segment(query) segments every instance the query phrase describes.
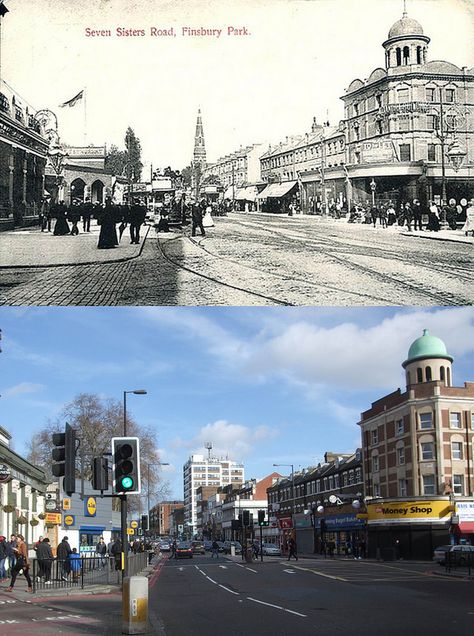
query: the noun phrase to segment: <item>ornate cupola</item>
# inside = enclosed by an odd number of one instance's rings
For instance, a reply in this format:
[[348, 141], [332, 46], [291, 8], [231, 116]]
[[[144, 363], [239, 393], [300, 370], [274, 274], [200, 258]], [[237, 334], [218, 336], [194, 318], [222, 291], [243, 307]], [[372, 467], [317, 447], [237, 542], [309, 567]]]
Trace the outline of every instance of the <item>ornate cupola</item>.
[[407, 360], [404, 361], [402, 365], [406, 373], [406, 380], [407, 388], [415, 384], [420, 384], [424, 382], [441, 381], [447, 386], [452, 386], [452, 371], [451, 366], [453, 359], [447, 352], [446, 346], [440, 338], [430, 335], [428, 330], [424, 328], [423, 335], [415, 340], [409, 348]]
[[402, 18], [393, 24], [388, 34], [388, 39], [384, 42], [386, 69], [426, 64], [427, 60], [427, 54], [430, 38], [424, 35], [422, 25], [416, 20], [408, 17], [406, 10], [406, 5], [404, 1], [404, 10]]

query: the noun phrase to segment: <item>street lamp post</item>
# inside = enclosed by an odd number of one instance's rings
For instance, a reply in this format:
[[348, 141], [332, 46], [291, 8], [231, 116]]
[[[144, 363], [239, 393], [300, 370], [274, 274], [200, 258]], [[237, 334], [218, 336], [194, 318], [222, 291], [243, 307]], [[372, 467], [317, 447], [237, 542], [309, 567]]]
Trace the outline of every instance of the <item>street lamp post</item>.
[[372, 180], [370, 183], [371, 192], [372, 196], [372, 207], [375, 207], [375, 199], [376, 183], [374, 179], [372, 179]]
[[[121, 536], [123, 555], [123, 561], [122, 580], [128, 574], [128, 550], [127, 527], [127, 495], [120, 495], [121, 505]], [[147, 390], [139, 389], [140, 390], [123, 391], [123, 434], [125, 438], [127, 435], [126, 401], [126, 394], [131, 393], [141, 395], [147, 394]]]

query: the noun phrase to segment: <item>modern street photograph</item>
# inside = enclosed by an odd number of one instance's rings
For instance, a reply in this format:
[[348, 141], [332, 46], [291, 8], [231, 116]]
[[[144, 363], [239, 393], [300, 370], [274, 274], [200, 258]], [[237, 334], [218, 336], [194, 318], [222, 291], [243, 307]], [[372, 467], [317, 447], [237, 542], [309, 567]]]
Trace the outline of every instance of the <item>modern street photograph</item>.
[[156, 634], [163, 636], [254, 633], [259, 636], [415, 634], [456, 636], [473, 633], [474, 537], [474, 311], [472, 307], [393, 308], [165, 307], [4, 307], [0, 309], [2, 336], [0, 399], [0, 636], [66, 634]]
[[222, 1], [106, 0], [81, 6], [74, 0], [1, 0], [0, 13], [0, 304], [8, 306], [401, 306], [464, 306], [473, 304], [474, 182], [474, 64], [472, 3], [462, 0], [226, 0]]

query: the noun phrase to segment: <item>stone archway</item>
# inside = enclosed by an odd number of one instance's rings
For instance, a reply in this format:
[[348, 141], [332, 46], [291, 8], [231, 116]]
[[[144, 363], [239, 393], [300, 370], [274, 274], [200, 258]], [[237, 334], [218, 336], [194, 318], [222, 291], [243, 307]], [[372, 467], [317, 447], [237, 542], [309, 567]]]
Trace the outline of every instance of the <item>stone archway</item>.
[[98, 179], [92, 183], [91, 188], [91, 199], [93, 203], [97, 202], [102, 203], [104, 202], [104, 196], [105, 184], [100, 180]]
[[85, 198], [85, 192], [86, 184], [84, 180], [80, 178], [76, 178], [71, 182], [70, 189], [70, 200], [71, 205], [73, 201], [78, 201], [83, 202]]

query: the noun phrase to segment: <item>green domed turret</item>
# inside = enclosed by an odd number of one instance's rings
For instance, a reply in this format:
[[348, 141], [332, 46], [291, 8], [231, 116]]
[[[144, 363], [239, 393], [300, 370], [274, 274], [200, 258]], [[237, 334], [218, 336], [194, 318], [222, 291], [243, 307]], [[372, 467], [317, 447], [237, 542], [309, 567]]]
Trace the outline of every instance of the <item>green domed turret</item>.
[[423, 329], [423, 335], [415, 340], [409, 348], [407, 360], [402, 365], [404, 369], [407, 364], [418, 360], [438, 358], [448, 359], [451, 363], [454, 359], [448, 354], [445, 344], [440, 338], [430, 335], [428, 329]]

